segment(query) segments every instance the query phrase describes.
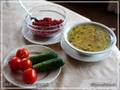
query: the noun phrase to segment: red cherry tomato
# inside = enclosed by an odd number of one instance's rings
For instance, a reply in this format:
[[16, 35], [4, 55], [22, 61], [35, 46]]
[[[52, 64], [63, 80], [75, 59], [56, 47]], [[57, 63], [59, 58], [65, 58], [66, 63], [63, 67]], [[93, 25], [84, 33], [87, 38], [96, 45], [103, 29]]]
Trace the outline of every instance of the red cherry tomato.
[[33, 84], [37, 79], [37, 74], [35, 70], [31, 68], [27, 69], [23, 72], [23, 77], [22, 77], [24, 82], [28, 84]]
[[15, 71], [19, 70], [19, 65], [21, 61], [22, 60], [17, 57], [15, 55], [14, 58], [13, 56], [9, 62], [9, 65], [12, 72], [17, 72]]
[[26, 58], [28, 58], [29, 54], [28, 50], [24, 48], [21, 48], [17, 50], [16, 55], [18, 57], [21, 59]]
[[26, 58], [25, 58], [21, 60], [20, 65], [20, 70], [24, 71], [25, 70], [32, 67], [32, 61]]

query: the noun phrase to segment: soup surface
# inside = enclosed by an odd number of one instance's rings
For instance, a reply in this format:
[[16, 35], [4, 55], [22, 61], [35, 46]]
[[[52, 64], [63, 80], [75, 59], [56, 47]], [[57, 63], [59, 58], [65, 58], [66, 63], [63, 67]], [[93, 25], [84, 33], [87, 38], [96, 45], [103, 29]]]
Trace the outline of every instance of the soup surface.
[[97, 52], [95, 51], [100, 51], [106, 49], [109, 45], [110, 41], [110, 37], [106, 31], [103, 30], [105, 29], [101, 27], [93, 24], [82, 24], [80, 25], [79, 25], [73, 28], [72, 29], [68, 34], [68, 39], [70, 43], [79, 49], [86, 51]]

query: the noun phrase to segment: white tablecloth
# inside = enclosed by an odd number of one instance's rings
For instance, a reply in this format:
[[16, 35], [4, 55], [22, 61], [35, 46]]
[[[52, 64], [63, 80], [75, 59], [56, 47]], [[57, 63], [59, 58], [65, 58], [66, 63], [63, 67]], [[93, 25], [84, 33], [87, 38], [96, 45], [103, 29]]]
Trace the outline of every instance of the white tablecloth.
[[[119, 80], [118, 75], [119, 68], [118, 67], [119, 63], [118, 62], [120, 59], [119, 54], [120, 56], [120, 53], [117, 47], [115, 46], [110, 56], [104, 60], [99, 62], [93, 63], [87, 63], [78, 61], [66, 55], [65, 53], [60, 46], [60, 44], [55, 44], [57, 45], [52, 45], [48, 46], [50, 47], [58, 52], [63, 59], [64, 57], [65, 63], [65, 64], [60, 75], [59, 76], [56, 80], [44, 88], [53, 88], [62, 89], [66, 88], [69, 89], [76, 88], [78, 89], [87, 88], [92, 90], [94, 88], [118, 88], [118, 84]], [[21, 45], [32, 44], [25, 40], [21, 34], [21, 24], [25, 16], [26, 12], [20, 7], [19, 3], [11, 1], [5, 2], [7, 1], [3, 1], [2, 4], [2, 19], [1, 17], [2, 23], [2, 41], [0, 42], [2, 45], [2, 55], [5, 56], [8, 52], [10, 50], [16, 47], [23, 46]], [[90, 21], [89, 19], [70, 10], [64, 7], [62, 7], [67, 13], [68, 17], [68, 21], [66, 22], [70, 23], [74, 21], [84, 22], [85, 21]], [[31, 8], [36, 5], [36, 6], [39, 4], [53, 4], [45, 1], [40, 1], [36, 2], [34, 1], [30, 2], [24, 2], [24, 4], [28, 9]], [[14, 85], [9, 84], [3, 77], [3, 84], [4, 88], [11, 88], [5, 86], [9, 85], [12, 87], [14, 87]], [[56, 4], [54, 4], [54, 5], [58, 5]]]

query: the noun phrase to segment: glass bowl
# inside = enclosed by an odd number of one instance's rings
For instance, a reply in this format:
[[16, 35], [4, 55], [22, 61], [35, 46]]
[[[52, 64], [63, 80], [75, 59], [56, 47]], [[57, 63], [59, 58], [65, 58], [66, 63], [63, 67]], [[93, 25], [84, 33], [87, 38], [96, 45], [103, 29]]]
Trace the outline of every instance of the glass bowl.
[[[86, 55], [93, 55], [106, 53], [112, 50], [115, 45], [117, 40], [115, 35], [113, 31], [108, 27], [100, 23], [96, 22], [85, 22], [81, 23], [76, 23], [69, 25], [71, 26], [67, 28], [64, 33], [64, 38], [66, 42], [68, 45], [69, 46], [81, 54]], [[68, 34], [72, 29], [73, 28], [79, 25], [80, 25], [84, 24], [82, 25], [91, 24], [102, 27], [103, 28], [105, 28], [103, 30], [108, 33], [109, 37], [110, 37], [110, 41], [108, 47], [103, 50], [97, 51], [92, 51], [94, 52], [90, 51], [86, 51], [81, 49], [79, 49], [69, 42], [68, 38]], [[95, 41], [94, 43], [96, 43]]]
[[[33, 25], [33, 22], [36, 20], [32, 19], [31, 18], [29, 15], [26, 16], [24, 21], [25, 23], [25, 29], [30, 30], [32, 33], [34, 37], [40, 38], [43, 37], [41, 38], [48, 37], [46, 38], [51, 37], [52, 37], [56, 35], [62, 31], [66, 23], [66, 12], [64, 10], [57, 6], [49, 5], [43, 5], [34, 7], [32, 9], [31, 8], [29, 12], [33, 15], [31, 16], [34, 17], [38, 19], [39, 20], [43, 20], [45, 18], [51, 18], [53, 20], [62, 20], [62, 22], [60, 24], [52, 25], [45, 26], [44, 28], [40, 26]], [[48, 21], [47, 23], [49, 23]]]

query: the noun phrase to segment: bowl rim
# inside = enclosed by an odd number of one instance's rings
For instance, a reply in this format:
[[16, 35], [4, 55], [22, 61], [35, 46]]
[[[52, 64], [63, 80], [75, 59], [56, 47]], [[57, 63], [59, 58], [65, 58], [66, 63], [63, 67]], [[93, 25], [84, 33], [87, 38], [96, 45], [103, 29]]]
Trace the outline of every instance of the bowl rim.
[[[115, 45], [117, 41], [116, 37], [114, 33], [110, 28], [103, 24], [96, 22], [92, 21], [90, 22], [85, 22], [73, 23], [70, 25], [69, 26], [71, 27], [67, 28], [66, 28], [65, 32], [62, 34], [64, 34], [64, 38], [68, 45], [75, 50], [79, 52], [87, 55], [91, 55], [103, 53], [110, 51], [114, 45]], [[111, 42], [112, 44], [104, 50], [92, 52], [93, 51], [85, 51], [81, 49], [79, 49], [70, 43], [68, 39], [68, 36], [69, 30], [70, 32], [72, 28], [77, 26], [82, 24], [92, 24], [97, 25], [101, 27], [106, 28], [104, 29], [108, 32], [109, 36], [111, 33], [112, 35], [113, 42], [111, 39]]]
[[[49, 7], [53, 7], [58, 8], [62, 11], [63, 11], [64, 14], [62, 14], [56, 10], [40, 10], [38, 11], [43, 11], [47, 12], [45, 11], [54, 12], [62, 16], [64, 19], [62, 23], [58, 25], [49, 26], [49, 28], [55, 28], [59, 26], [65, 25], [67, 21], [67, 15], [66, 11], [59, 6], [51, 5], [47, 4], [45, 5], [38, 5], [34, 7], [33, 6], [30, 10], [29, 8], [29, 12], [30, 12], [35, 9], [39, 7], [45, 7], [45, 6]], [[28, 26], [32, 28], [33, 27], [38, 27], [40, 26], [31, 25], [27, 22], [27, 18], [30, 18], [31, 16], [27, 14], [25, 17], [24, 21], [26, 24]], [[43, 30], [35, 29], [33, 30], [41, 31]], [[53, 31], [55, 30], [50, 30]], [[47, 31], [47, 30], [46, 29], [46, 31]]]

